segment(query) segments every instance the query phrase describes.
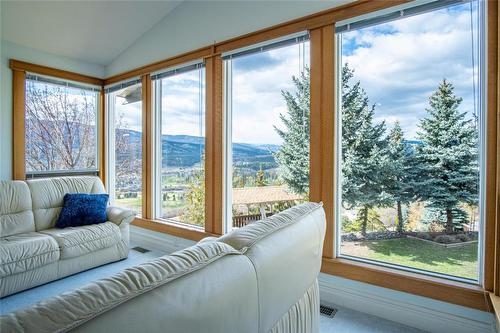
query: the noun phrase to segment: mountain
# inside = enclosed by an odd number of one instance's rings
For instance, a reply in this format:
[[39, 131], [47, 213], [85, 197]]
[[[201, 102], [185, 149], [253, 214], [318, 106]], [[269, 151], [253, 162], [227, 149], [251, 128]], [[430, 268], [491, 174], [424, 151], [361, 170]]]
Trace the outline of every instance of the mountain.
[[[163, 135], [161, 139], [163, 148], [162, 153], [163, 158], [162, 163], [162, 167], [191, 167], [200, 162], [200, 156], [204, 153], [205, 143], [205, 138], [203, 137], [184, 135]], [[260, 165], [264, 169], [275, 167], [275, 162], [272, 154], [279, 149], [279, 145], [267, 144], [259, 144], [233, 143], [233, 160], [236, 165], [243, 165], [248, 168], [258, 170]], [[123, 137], [129, 147], [140, 147], [141, 139], [141, 132], [130, 130], [119, 129], [116, 134]], [[132, 152], [118, 154], [117, 159], [124, 159], [128, 156], [138, 156]]]

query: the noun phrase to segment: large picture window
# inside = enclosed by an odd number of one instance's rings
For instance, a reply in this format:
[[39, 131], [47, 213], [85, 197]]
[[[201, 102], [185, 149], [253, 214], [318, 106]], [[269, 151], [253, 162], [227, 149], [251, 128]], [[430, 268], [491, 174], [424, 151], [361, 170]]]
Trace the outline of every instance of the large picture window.
[[203, 227], [205, 223], [205, 83], [205, 70], [202, 64], [194, 64], [155, 75], [151, 78], [155, 81], [155, 104], [157, 124], [157, 151], [156, 155], [157, 167], [157, 182], [158, 186], [156, 191], [157, 201], [157, 217], [178, 223], [183, 223]]
[[108, 132], [108, 168], [109, 172], [108, 183], [108, 191], [110, 194], [110, 200], [115, 205], [127, 208], [135, 211], [140, 215], [142, 211], [143, 194], [142, 187], [142, 167], [143, 163], [142, 159], [143, 153], [142, 138], [143, 134], [142, 113], [142, 86], [139, 80], [129, 82], [106, 89], [107, 96]]
[[227, 110], [227, 169], [227, 201], [228, 229], [242, 226], [278, 212], [308, 199], [309, 185], [309, 42], [306, 36], [289, 38], [273, 43], [225, 55]]
[[91, 87], [42, 76], [28, 74], [25, 81], [25, 108], [26, 170], [27, 176], [46, 176], [59, 174], [82, 173], [97, 174], [97, 135], [98, 99], [99, 87]]
[[448, 6], [444, 3], [430, 3], [441, 8], [416, 7], [393, 14], [395, 20], [387, 21], [388, 16], [337, 26], [338, 44], [341, 48], [339, 63], [341, 98], [340, 113], [341, 133], [339, 179], [339, 231], [338, 248], [340, 256], [384, 264], [389, 264], [426, 273], [450, 276], [475, 282], [479, 281], [479, 253], [482, 225], [481, 188], [480, 184], [483, 128], [482, 65], [482, 31], [481, 6], [477, 0]]

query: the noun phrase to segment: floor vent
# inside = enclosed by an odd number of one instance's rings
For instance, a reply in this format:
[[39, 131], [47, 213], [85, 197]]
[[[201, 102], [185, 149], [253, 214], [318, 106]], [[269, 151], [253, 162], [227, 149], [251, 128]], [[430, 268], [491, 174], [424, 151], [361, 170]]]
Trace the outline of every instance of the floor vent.
[[333, 318], [335, 315], [337, 311], [338, 310], [331, 307], [324, 305], [320, 305], [320, 315], [327, 316], [325, 317]]
[[131, 249], [141, 253], [146, 253], [151, 251], [149, 250], [138, 246]]

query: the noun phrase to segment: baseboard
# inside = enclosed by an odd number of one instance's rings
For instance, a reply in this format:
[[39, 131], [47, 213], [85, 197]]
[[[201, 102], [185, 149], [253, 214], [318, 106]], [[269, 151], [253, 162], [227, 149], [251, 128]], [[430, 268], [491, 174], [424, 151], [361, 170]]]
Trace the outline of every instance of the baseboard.
[[161, 251], [169, 254], [187, 247], [191, 246], [195, 244], [195, 242], [190, 240], [185, 239], [162, 233], [157, 232], [142, 228], [130, 225], [130, 240], [132, 244], [139, 245], [145, 248], [153, 249]]
[[[433, 301], [428, 299], [422, 302], [420, 297], [415, 296], [414, 301], [409, 301], [413, 295], [405, 295], [404, 300], [400, 297], [391, 297], [392, 292], [386, 292], [378, 290], [374, 292], [369, 292], [366, 287], [358, 288], [346, 285], [335, 278], [326, 277], [322, 274], [319, 278], [320, 299], [327, 304], [341, 306], [420, 329], [431, 333], [468, 333], [472, 332], [479, 333], [494, 333], [494, 319], [491, 314], [472, 309], [457, 306], [437, 301], [432, 305]], [[347, 280], [351, 286], [354, 281]]]

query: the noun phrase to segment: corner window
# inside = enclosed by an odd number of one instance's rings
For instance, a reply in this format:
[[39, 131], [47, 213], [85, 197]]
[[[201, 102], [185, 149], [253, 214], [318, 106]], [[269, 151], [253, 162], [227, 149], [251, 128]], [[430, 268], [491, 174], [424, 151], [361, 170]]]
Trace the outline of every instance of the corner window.
[[205, 226], [205, 78], [205, 69], [201, 63], [170, 70], [152, 76], [155, 88], [156, 144], [156, 211], [157, 217], [171, 222], [180, 223], [201, 227]]
[[98, 169], [97, 150], [98, 95], [101, 88], [81, 85], [48, 77], [27, 74], [25, 82], [25, 115], [26, 169], [27, 177], [66, 175], [74, 173], [97, 174]]
[[342, 257], [478, 283], [480, 279], [480, 247], [482, 224], [481, 184], [484, 122], [483, 60], [483, 32], [482, 5], [478, 0], [450, 5], [445, 2], [435, 2], [402, 10], [395, 13], [337, 26], [339, 52], [340, 110], [339, 179], [338, 254]]
[[300, 35], [224, 55], [226, 76], [226, 103], [227, 113], [226, 128], [226, 203], [227, 229], [242, 227], [248, 224], [274, 214], [307, 200], [309, 192], [309, 122], [310, 118], [309, 95], [309, 41], [307, 35]]
[[110, 201], [115, 205], [133, 210], [140, 215], [142, 211], [143, 194], [142, 193], [143, 166], [142, 153], [143, 149], [142, 142], [143, 135], [142, 116], [142, 86], [139, 79], [129, 82], [123, 83], [106, 89], [108, 126], [108, 191], [110, 195]]

